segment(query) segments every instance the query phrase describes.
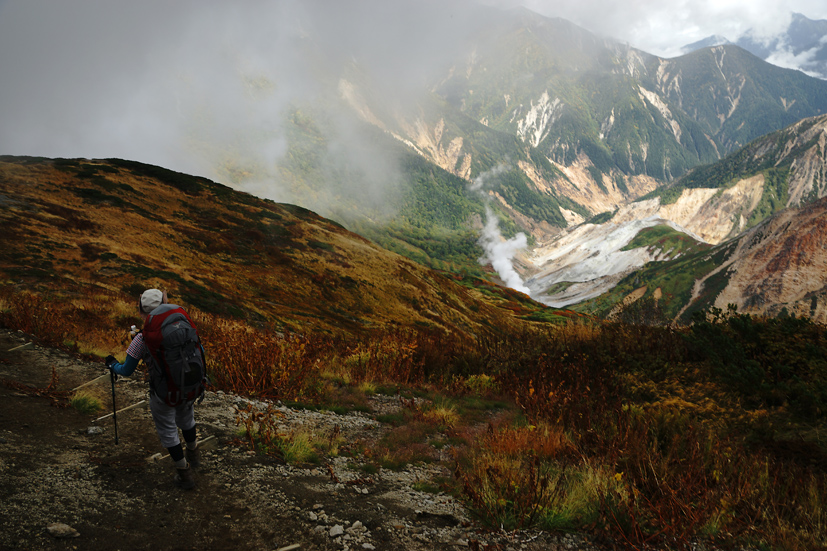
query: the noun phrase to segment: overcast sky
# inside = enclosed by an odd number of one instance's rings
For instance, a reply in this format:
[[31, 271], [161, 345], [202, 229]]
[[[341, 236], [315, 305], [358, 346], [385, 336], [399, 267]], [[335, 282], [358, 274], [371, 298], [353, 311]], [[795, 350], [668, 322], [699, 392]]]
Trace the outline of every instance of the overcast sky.
[[[320, 91], [319, 78], [340, 74], [351, 54], [373, 70], [392, 75], [397, 94], [418, 80], [437, 54], [449, 58], [468, 24], [466, 0], [415, 0], [413, 9], [409, 0], [175, 0], [0, 0], [0, 154], [98, 158], [118, 157], [147, 162], [228, 182], [215, 171], [217, 155], [231, 153], [240, 166], [255, 166], [276, 178], [275, 162], [286, 151], [286, 138], [280, 124], [294, 101], [311, 99]], [[503, 8], [521, 5], [545, 15], [567, 18], [591, 31], [622, 40], [651, 53], [666, 56], [677, 55], [681, 46], [715, 33], [733, 40], [750, 27], [765, 33], [779, 32], [788, 22], [791, 9], [814, 19], [827, 19], [827, 0], [480, 0]], [[342, 157], [358, 158], [354, 139], [343, 126], [337, 143], [330, 150]], [[251, 187], [247, 190], [279, 200], [278, 187], [264, 181], [266, 192]], [[375, 161], [366, 159], [366, 175]], [[307, 35], [324, 38], [305, 41]]]
[[724, 36], [733, 42], [748, 29], [754, 29], [760, 35], [776, 34], [786, 29], [792, 12], [800, 13], [813, 20], [827, 19], [827, 0], [560, 0], [498, 0], [502, 5], [522, 5], [544, 15], [564, 17], [591, 31], [619, 39], [650, 53], [666, 57], [679, 55], [681, 47], [714, 34]]

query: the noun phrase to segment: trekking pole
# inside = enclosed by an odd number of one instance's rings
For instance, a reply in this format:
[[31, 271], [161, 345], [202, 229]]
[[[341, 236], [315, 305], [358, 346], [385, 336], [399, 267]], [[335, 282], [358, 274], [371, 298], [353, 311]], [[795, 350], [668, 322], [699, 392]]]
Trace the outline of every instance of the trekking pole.
[[112, 390], [113, 413], [115, 436], [115, 444], [117, 445], [119, 441], [118, 435], [117, 416], [117, 410], [115, 400], [115, 383], [116, 377], [114, 372], [110, 367], [110, 378]]

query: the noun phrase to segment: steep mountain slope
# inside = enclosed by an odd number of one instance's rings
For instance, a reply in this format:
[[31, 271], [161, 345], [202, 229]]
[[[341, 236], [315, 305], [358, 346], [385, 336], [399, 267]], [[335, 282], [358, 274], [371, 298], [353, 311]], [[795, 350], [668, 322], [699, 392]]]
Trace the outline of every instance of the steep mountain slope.
[[[564, 20], [546, 18], [524, 9], [506, 10], [462, 4], [463, 20], [448, 48], [440, 38], [418, 55], [414, 79], [405, 66], [377, 67], [372, 56], [344, 41], [334, 55], [328, 55], [329, 44], [313, 25], [303, 26], [299, 51], [315, 93], [287, 101], [279, 95], [279, 81], [243, 72], [244, 84], [254, 92], [253, 108], [268, 109], [268, 100], [275, 96], [283, 120], [278, 129], [241, 134], [237, 144], [206, 150], [222, 182], [261, 195], [304, 205], [399, 253], [441, 270], [481, 272], [476, 260], [484, 255], [478, 240], [490, 207], [506, 239], [524, 231], [530, 245], [547, 242], [562, 230], [602, 213], [616, 210], [700, 165], [715, 161], [756, 137], [827, 109], [827, 82], [768, 65], [733, 45], [666, 60], [596, 36]], [[212, 135], [219, 132], [205, 116], [193, 129], [193, 135]], [[278, 149], [284, 153], [255, 161], [263, 141], [265, 150]]]
[[692, 219], [674, 219], [679, 223], [702, 236], [707, 242], [715, 243], [738, 234], [784, 208], [804, 205], [827, 195], [827, 167], [824, 162], [827, 151], [827, 115], [803, 120], [787, 128], [761, 138], [718, 163], [698, 168], [672, 185], [653, 192], [649, 197], [657, 198], [659, 205], [679, 204], [699, 195], [709, 195]]
[[[605, 313], [611, 309], [606, 303], [616, 303], [633, 290], [626, 286], [614, 293], [608, 290], [632, 271], [651, 261], [670, 259], [703, 248], [691, 239], [711, 244], [718, 244], [741, 235], [744, 231], [760, 225], [769, 217], [788, 207], [803, 207], [827, 195], [827, 115], [804, 120], [780, 131], [759, 139], [720, 162], [693, 170], [675, 183], [597, 220], [598, 224], [586, 224], [567, 230], [553, 240], [539, 244], [528, 258], [530, 278], [527, 282], [533, 296], [555, 306], [573, 304], [609, 292], [596, 309]], [[675, 302], [684, 305], [690, 299], [691, 282], [717, 267], [719, 263], [705, 264], [718, 253], [704, 256], [704, 268], [679, 262], [668, 265], [672, 272], [687, 270], [683, 289], [669, 289], [672, 295], [682, 297]], [[633, 240], [643, 228], [651, 228], [659, 225], [667, 225], [687, 235], [679, 240], [686, 242], [678, 247], [675, 239], [658, 244], [646, 242], [644, 246], [634, 246]], [[748, 259], [737, 264], [744, 273], [752, 273]], [[732, 257], [727, 253], [719, 262], [732, 262]], [[595, 306], [584, 304], [582, 308], [591, 311]], [[788, 235], [783, 240], [797, 239]], [[661, 268], [652, 267], [659, 274]]]
[[0, 268], [4, 285], [34, 286], [44, 290], [81, 292], [88, 286], [104, 287], [118, 293], [136, 294], [144, 286], [159, 286], [168, 290], [175, 299], [209, 312], [234, 315], [293, 331], [319, 330], [358, 333], [371, 329], [401, 326], [439, 329], [457, 334], [482, 333], [494, 327], [520, 323], [509, 310], [502, 310], [485, 302], [483, 297], [529, 314], [543, 308], [523, 297], [519, 307], [493, 286], [462, 287], [447, 277], [383, 249], [304, 208], [258, 199], [207, 180], [143, 164], [115, 159], [104, 161], [2, 157], [0, 163], [0, 217], [4, 226]]
[[808, 317], [823, 324], [827, 319], [827, 196], [803, 207], [786, 209], [734, 239], [707, 250], [699, 251], [667, 262], [652, 262], [622, 279], [615, 288], [599, 297], [580, 304], [574, 309], [608, 315], [623, 301], [628, 305], [639, 300], [657, 305], [665, 320], [688, 321], [692, 313], [714, 306], [725, 310], [730, 303], [736, 305], [739, 312], [772, 316], [791, 314]]
[[549, 241], [563, 228], [579, 224], [596, 214], [617, 209], [696, 166], [716, 161], [749, 141], [805, 117], [827, 111], [827, 83], [767, 64], [736, 46], [717, 47], [668, 61], [596, 36], [564, 20], [546, 18], [520, 8], [479, 18], [466, 58], [458, 61], [432, 88], [434, 97], [391, 110], [389, 100], [376, 93], [368, 77], [353, 67], [339, 85], [339, 96], [366, 122], [376, 126], [424, 158], [467, 182], [504, 164], [510, 169], [507, 177], [498, 177], [486, 191], [504, 215], [542, 244]]
[[570, 166], [580, 155], [586, 155], [595, 168], [607, 175], [616, 170], [626, 175], [647, 174], [662, 181], [676, 177], [695, 165], [711, 162], [766, 133], [792, 123], [804, 117], [827, 112], [827, 83], [772, 66], [737, 47], [719, 46], [668, 61], [596, 36], [563, 20], [543, 18], [528, 11], [519, 11], [488, 31], [470, 58], [437, 87], [437, 91], [470, 117], [517, 136], [558, 163]]

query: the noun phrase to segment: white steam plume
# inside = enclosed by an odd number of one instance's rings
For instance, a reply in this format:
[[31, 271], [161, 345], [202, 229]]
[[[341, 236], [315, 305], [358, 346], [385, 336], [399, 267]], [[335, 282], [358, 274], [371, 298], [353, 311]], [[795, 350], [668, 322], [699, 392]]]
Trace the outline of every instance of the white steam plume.
[[[507, 240], [503, 238], [499, 228], [499, 221], [490, 206], [486, 203], [486, 221], [481, 235], [478, 241], [485, 251], [485, 256], [480, 259], [480, 263], [489, 262], [506, 285], [511, 288], [529, 295], [531, 291], [525, 286], [522, 279], [513, 266], [513, 259], [517, 252], [527, 246], [527, 236], [521, 232]], [[469, 186], [470, 190], [477, 191], [490, 203], [490, 197], [483, 188], [493, 179], [508, 170], [507, 166], [500, 164], [494, 168], [477, 176]]]

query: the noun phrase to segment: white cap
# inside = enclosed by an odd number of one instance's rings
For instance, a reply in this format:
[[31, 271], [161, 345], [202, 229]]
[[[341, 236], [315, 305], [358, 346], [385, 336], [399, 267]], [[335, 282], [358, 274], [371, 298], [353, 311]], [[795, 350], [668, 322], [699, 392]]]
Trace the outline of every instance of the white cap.
[[148, 289], [141, 294], [140, 301], [140, 307], [142, 313], [149, 314], [156, 308], [165, 302], [163, 292], [157, 289]]

